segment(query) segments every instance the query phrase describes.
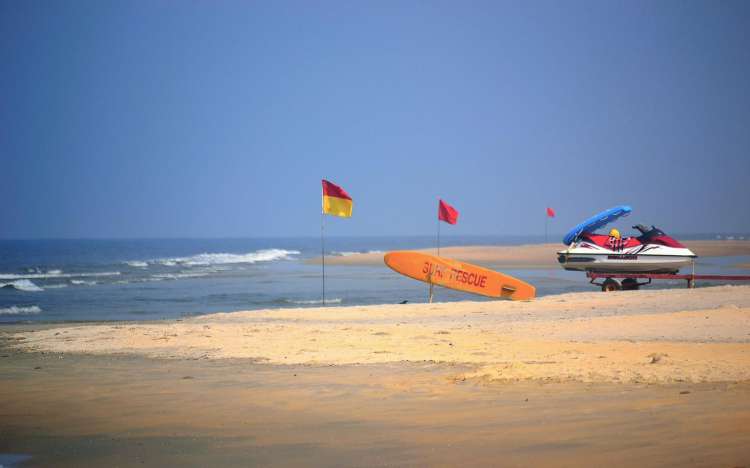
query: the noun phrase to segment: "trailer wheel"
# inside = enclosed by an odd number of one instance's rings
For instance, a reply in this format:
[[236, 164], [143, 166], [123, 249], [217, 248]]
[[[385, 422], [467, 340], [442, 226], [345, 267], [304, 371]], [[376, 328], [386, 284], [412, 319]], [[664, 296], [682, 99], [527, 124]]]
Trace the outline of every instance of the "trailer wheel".
[[621, 286], [623, 290], [638, 290], [640, 285], [635, 278], [627, 278], [622, 281], [622, 285]]
[[622, 288], [621, 287], [620, 283], [616, 280], [612, 278], [608, 278], [602, 283], [601, 287], [603, 292], [609, 292], [618, 291]]

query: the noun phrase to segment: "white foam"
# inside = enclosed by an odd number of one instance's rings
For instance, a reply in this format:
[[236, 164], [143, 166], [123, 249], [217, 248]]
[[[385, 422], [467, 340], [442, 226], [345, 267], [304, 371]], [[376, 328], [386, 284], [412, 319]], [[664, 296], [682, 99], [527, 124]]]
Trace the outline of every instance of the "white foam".
[[0, 315], [8, 315], [31, 314], [36, 314], [41, 312], [43, 310], [39, 307], [34, 305], [35, 306], [12, 306], [8, 308], [0, 308]]
[[0, 283], [0, 288], [12, 288], [16, 289], [20, 291], [35, 292], [43, 291], [43, 289], [35, 284], [31, 281], [27, 279], [22, 279], [14, 281], [7, 283]]
[[78, 274], [74, 273], [68, 275], [71, 277], [102, 277], [117, 276], [121, 275], [121, 272], [117, 271], [113, 271], [115, 272], [104, 272], [86, 273], [82, 273]]
[[92, 286], [97, 284], [97, 282], [96, 281], [78, 280], [71, 280], [71, 283], [74, 285], [81, 285]]
[[[302, 305], [312, 305], [321, 304], [322, 306], [323, 301], [321, 300], [289, 300], [288, 302], [295, 304]], [[333, 298], [331, 299], [326, 299], [325, 304], [338, 304], [342, 302], [342, 298]]]
[[183, 257], [159, 259], [153, 262], [166, 266], [174, 266], [178, 265], [187, 266], [202, 266], [228, 264], [252, 264], [260, 262], [266, 262], [291, 259], [291, 255], [299, 255], [300, 251], [279, 249], [266, 249], [242, 254], [220, 253], [204, 253], [188, 257]]
[[129, 266], [136, 268], [146, 268], [148, 267], [148, 263], [144, 261], [125, 261], [127, 262], [123, 262]]
[[64, 273], [60, 270], [51, 270], [45, 273], [9, 274], [11, 273], [6, 273], [0, 274], [0, 279], [4, 280], [27, 279], [43, 279], [66, 278], [93, 277], [98, 277], [117, 276], [121, 274], [120, 272], [94, 272], [72, 273]]
[[166, 273], [168, 274], [157, 274], [152, 276], [153, 281], [166, 280], [173, 280], [189, 278], [203, 277], [208, 275], [208, 273], [180, 273], [172, 274]]

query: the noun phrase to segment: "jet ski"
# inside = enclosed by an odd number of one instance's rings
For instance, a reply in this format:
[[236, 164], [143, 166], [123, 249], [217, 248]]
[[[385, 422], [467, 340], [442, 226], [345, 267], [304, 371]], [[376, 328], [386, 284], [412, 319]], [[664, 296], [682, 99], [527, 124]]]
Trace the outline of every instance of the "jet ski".
[[694, 253], [679, 242], [654, 226], [649, 227], [639, 224], [632, 227], [641, 233], [637, 236], [618, 239], [607, 235], [595, 234], [595, 230], [603, 227], [621, 217], [626, 216], [632, 211], [629, 206], [623, 205], [602, 212], [578, 225], [567, 234], [563, 240], [568, 247], [564, 250], [558, 252], [558, 261], [565, 270], [605, 273], [677, 273], [680, 268], [690, 265], [696, 257]]

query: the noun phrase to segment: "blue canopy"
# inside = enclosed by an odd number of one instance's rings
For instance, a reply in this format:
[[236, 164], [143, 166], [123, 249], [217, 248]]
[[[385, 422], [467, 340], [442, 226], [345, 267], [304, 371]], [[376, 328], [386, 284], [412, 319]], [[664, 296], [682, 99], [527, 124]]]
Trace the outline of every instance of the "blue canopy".
[[620, 205], [604, 211], [584, 221], [576, 226], [567, 233], [563, 239], [564, 245], [569, 245], [575, 241], [583, 232], [592, 232], [607, 225], [621, 217], [626, 216], [632, 211], [632, 207], [625, 205]]

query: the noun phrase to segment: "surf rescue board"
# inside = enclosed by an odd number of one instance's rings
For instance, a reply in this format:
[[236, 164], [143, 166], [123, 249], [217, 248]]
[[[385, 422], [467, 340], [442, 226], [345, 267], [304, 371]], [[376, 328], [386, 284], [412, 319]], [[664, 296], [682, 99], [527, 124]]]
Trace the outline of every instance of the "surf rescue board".
[[396, 272], [419, 281], [433, 284], [452, 289], [491, 297], [515, 300], [527, 300], [535, 298], [535, 287], [525, 282], [511, 276], [475, 265], [467, 263], [414, 251], [393, 251], [385, 254], [384, 259], [385, 264]]

